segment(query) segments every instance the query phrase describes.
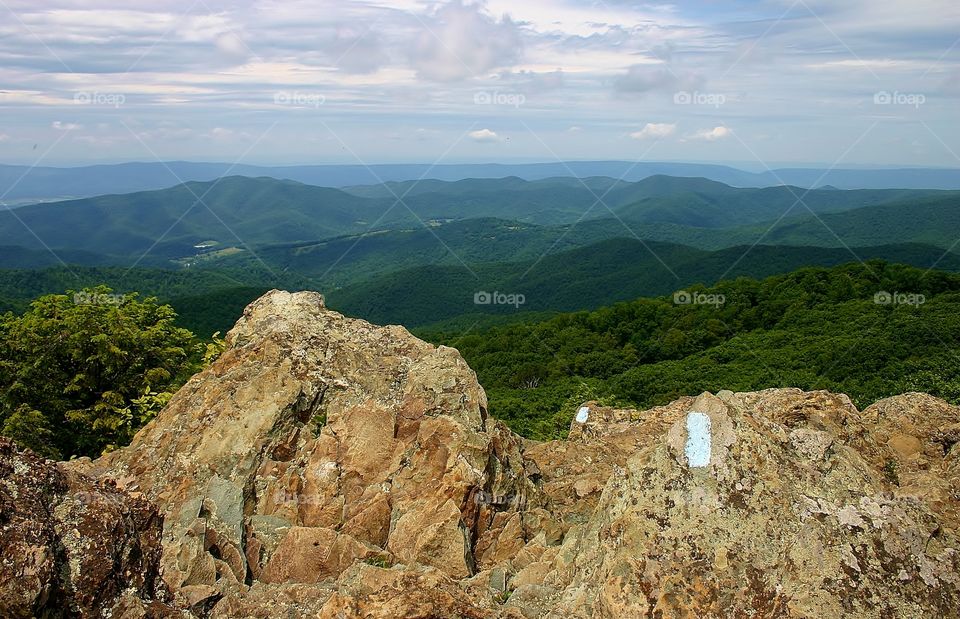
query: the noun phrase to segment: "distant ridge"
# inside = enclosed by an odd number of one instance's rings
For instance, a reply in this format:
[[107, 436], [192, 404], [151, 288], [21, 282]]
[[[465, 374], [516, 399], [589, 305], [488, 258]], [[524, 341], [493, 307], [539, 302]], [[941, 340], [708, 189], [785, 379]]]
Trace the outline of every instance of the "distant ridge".
[[723, 165], [660, 162], [584, 161], [517, 164], [408, 164], [261, 166], [176, 161], [172, 162], [137, 162], [61, 168], [0, 165], [0, 195], [4, 195], [3, 204], [20, 203], [25, 200], [68, 199], [166, 188], [188, 181], [208, 181], [228, 175], [288, 179], [319, 186], [344, 187], [427, 179], [449, 181], [468, 179], [516, 177], [525, 180], [537, 180], [555, 177], [606, 177], [634, 181], [657, 175], [700, 177], [738, 187], [766, 187], [787, 184], [805, 188], [827, 186], [843, 189], [960, 189], [960, 169], [917, 168], [869, 169], [786, 168], [760, 173], [754, 173]]
[[[817, 220], [801, 229], [818, 240], [814, 244], [786, 229], [797, 217], [837, 215], [844, 211], [881, 207], [888, 235], [879, 239], [870, 234], [875, 225], [858, 226], [868, 236], [854, 244], [867, 245], [904, 241], [952, 244], [958, 229], [954, 216], [960, 192], [922, 190], [804, 190], [796, 187], [736, 188], [710, 179], [656, 175], [636, 182], [616, 181], [608, 177], [562, 178], [528, 181], [516, 177], [425, 182], [424, 189], [401, 184], [367, 188], [366, 192], [310, 185], [296, 181], [232, 176], [216, 182], [192, 181], [174, 188], [22, 206], [12, 211], [0, 211], [0, 246], [19, 247], [38, 253], [49, 248], [125, 257], [125, 265], [148, 254], [150, 258], [178, 260], [265, 245], [300, 243], [373, 232], [432, 229], [450, 222], [488, 218], [545, 226], [583, 224], [601, 218], [617, 218], [617, 235], [632, 231], [647, 238], [688, 243], [706, 231], [717, 240], [737, 233], [741, 244], [749, 244], [770, 227], [768, 223], [788, 213], [773, 232], [790, 236], [790, 245], [823, 245], [823, 225]], [[468, 246], [486, 248], [492, 240], [516, 237], [514, 225], [489, 237], [463, 237]], [[0, 266], [29, 266], [29, 254], [0, 250]], [[664, 236], [648, 227], [681, 226], [681, 237]], [[901, 238], [900, 213], [908, 213], [907, 227], [920, 236]], [[918, 217], [918, 204], [940, 218]], [[73, 259], [88, 264], [108, 263], [80, 255]], [[503, 260], [504, 256], [491, 254], [486, 259]], [[427, 245], [438, 248], [435, 237]]]

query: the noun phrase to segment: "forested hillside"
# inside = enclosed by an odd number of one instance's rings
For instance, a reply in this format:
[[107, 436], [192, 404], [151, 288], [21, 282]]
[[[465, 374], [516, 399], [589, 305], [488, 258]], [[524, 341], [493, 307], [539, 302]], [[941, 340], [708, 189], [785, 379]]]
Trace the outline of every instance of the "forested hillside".
[[[803, 189], [795, 187], [738, 188], [701, 178], [655, 176], [633, 183], [607, 178], [523, 180], [518, 178], [467, 179], [453, 183], [432, 182], [353, 188], [350, 192], [271, 178], [228, 177], [211, 182], [191, 182], [160, 190], [21, 206], [14, 211], [0, 210], [0, 266], [25, 266], [32, 253], [50, 250], [86, 264], [103, 264], [106, 256], [116, 264], [129, 265], [146, 257], [154, 261], [191, 261], [199, 257], [229, 257], [242, 252], [257, 254], [267, 245], [319, 243], [340, 236], [431, 228], [445, 223], [495, 218], [517, 223], [521, 239], [531, 225], [543, 226], [541, 233], [549, 250], [566, 226], [606, 219], [606, 237], [625, 235], [710, 248], [763, 241], [763, 233], [783, 216], [778, 234], [787, 235], [787, 228], [813, 216], [839, 217], [834, 227], [841, 230], [846, 212], [882, 209], [881, 228], [857, 226], [859, 236], [849, 245], [874, 245], [909, 241], [939, 244], [957, 228], [955, 212], [960, 191]], [[823, 239], [820, 228], [799, 228], [784, 244], [835, 246], [834, 238]], [[483, 246], [462, 244], [459, 253], [479, 250]], [[37, 267], [49, 262], [49, 255], [37, 253]], [[509, 252], [498, 259], [517, 260], [523, 256]], [[922, 208], [929, 217], [915, 218], [916, 208]], [[911, 225], [899, 235], [895, 223]], [[513, 231], [503, 231], [500, 236], [514, 236]]]
[[752, 390], [785, 386], [848, 393], [860, 407], [889, 395], [921, 390], [960, 403], [960, 276], [872, 261], [827, 269], [809, 268], [759, 281], [743, 278], [698, 290], [703, 295], [722, 295], [722, 305], [678, 305], [673, 298], [639, 299], [594, 311], [564, 314], [539, 323], [517, 324], [472, 332], [423, 334], [434, 341], [457, 347], [477, 373], [489, 396], [491, 412], [525, 435], [537, 438], [565, 436], [571, 407], [590, 398], [643, 408], [707, 390]]
[[[710, 252], [679, 245], [619, 238], [525, 262], [430, 266], [398, 271], [334, 290], [327, 295], [332, 308], [377, 322], [420, 327], [438, 322], [455, 321], [459, 324], [488, 324], [490, 317], [511, 317], [525, 312], [570, 311], [594, 308], [638, 297], [663, 295], [694, 284], [707, 284], [742, 276], [758, 278], [784, 273], [806, 266], [832, 266], [858, 260], [878, 259], [920, 267], [954, 271], [960, 270], [960, 256], [926, 245], [900, 245], [858, 248], [824, 248], [759, 245], [755, 247], [741, 246]], [[479, 291], [523, 295], [523, 304], [475, 305], [474, 295]]]

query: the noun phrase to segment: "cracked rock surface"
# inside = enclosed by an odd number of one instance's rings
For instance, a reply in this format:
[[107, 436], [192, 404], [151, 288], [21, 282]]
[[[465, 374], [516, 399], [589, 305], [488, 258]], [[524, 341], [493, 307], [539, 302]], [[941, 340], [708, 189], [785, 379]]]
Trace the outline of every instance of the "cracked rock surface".
[[354, 564], [421, 566], [454, 581], [470, 577], [495, 554], [524, 546], [524, 531], [503, 513], [519, 513], [532, 486], [524, 472], [520, 439], [487, 415], [485, 394], [457, 350], [426, 344], [399, 327], [378, 327], [327, 310], [319, 294], [273, 292], [251, 305], [227, 338], [228, 349], [213, 366], [193, 378], [129, 446], [84, 467], [154, 501], [164, 515], [163, 575], [181, 601], [227, 607], [256, 583], [302, 585], [316, 601], [329, 596], [329, 584]]
[[98, 617], [114, 608], [148, 612], [153, 616], [181, 616], [173, 608], [163, 603], [170, 597], [159, 576], [161, 520], [154, 507], [119, 490], [110, 481], [98, 481], [65, 469], [62, 465], [42, 459], [29, 451], [20, 450], [9, 440], [0, 437], [0, 618], [58, 617]]

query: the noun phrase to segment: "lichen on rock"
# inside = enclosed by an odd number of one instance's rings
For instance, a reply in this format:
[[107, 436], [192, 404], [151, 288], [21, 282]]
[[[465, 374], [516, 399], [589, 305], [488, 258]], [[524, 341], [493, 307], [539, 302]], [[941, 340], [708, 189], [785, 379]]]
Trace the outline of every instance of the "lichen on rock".
[[161, 521], [156, 509], [145, 501], [120, 491], [110, 481], [97, 481], [17, 447], [9, 440], [0, 437], [0, 618], [57, 617], [98, 617], [116, 607], [153, 609], [154, 616], [180, 614], [166, 604], [170, 597], [159, 576]]

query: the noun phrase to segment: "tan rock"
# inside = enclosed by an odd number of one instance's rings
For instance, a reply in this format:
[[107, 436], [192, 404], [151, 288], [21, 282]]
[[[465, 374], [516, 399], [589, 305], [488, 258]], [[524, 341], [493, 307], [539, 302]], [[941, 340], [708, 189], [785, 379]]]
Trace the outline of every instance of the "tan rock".
[[469, 553], [469, 540], [461, 521], [461, 513], [453, 501], [449, 500], [440, 506], [430, 502], [415, 506], [398, 518], [389, 539], [388, 548], [402, 563], [416, 563], [434, 567], [455, 578], [465, 578], [472, 573], [472, 559]]
[[864, 429], [862, 435], [851, 444], [867, 457], [873, 466], [883, 471], [886, 478], [900, 495], [916, 497], [928, 502], [954, 532], [960, 531], [960, 449], [955, 448], [960, 439], [960, 407], [953, 406], [942, 400], [925, 394], [912, 393], [882, 400], [865, 409], [862, 414]]
[[246, 591], [227, 593], [212, 609], [209, 615], [210, 619], [269, 619], [293, 617], [302, 618], [317, 617], [326, 603], [336, 593], [333, 584], [312, 584], [294, 583], [268, 584], [256, 582]]
[[[378, 327], [326, 310], [320, 294], [273, 292], [251, 305], [227, 338], [228, 349], [212, 366], [189, 381], [158, 417], [138, 433], [131, 446], [83, 467], [96, 474], [112, 477], [157, 503], [164, 514], [164, 577], [172, 587], [222, 584], [225, 593], [248, 578], [282, 581], [308, 579], [294, 564], [302, 558], [331, 578], [366, 554], [356, 543], [396, 553], [403, 561], [439, 567], [458, 579], [474, 571], [473, 542], [482, 535], [499, 536], [498, 513], [517, 509], [532, 486], [523, 473], [520, 440], [486, 414], [486, 398], [473, 373], [454, 349], [434, 347], [413, 337], [401, 327]], [[332, 541], [340, 555], [321, 558], [309, 548], [294, 553], [293, 538], [307, 534], [298, 528], [325, 530], [321, 543], [335, 530], [346, 536]], [[508, 500], [496, 506], [473, 499], [490, 489]], [[285, 525], [291, 542], [277, 541]]]
[[543, 583], [551, 570], [551, 563], [545, 562], [534, 562], [529, 564], [516, 573], [511, 581], [510, 585], [513, 589], [528, 585], [539, 585]]
[[110, 482], [97, 481], [18, 447], [7, 438], [0, 438], [0, 616], [5, 618], [54, 617], [67, 612], [76, 617], [100, 617], [118, 607], [118, 613], [133, 616], [152, 607], [157, 617], [180, 615], [165, 603], [171, 599], [160, 578], [161, 522], [156, 509], [145, 501], [120, 491]]
[[401, 570], [395, 569], [389, 570], [366, 566], [358, 566], [352, 571], [345, 574], [337, 593], [330, 598], [317, 617], [321, 619], [394, 619], [402, 617], [482, 619], [492, 619], [497, 616], [491, 603], [481, 603], [467, 595], [456, 582], [438, 570], [427, 568]]
[[327, 528], [292, 527], [287, 532], [264, 567], [259, 580], [266, 583], [317, 583], [326, 579], [335, 578], [345, 569], [358, 561], [376, 555], [376, 550], [361, 543], [352, 537]]
[[[839, 449], [829, 457], [826, 471], [808, 465], [798, 455], [787, 436], [798, 428], [830, 433], [841, 442], [861, 434], [855, 423], [859, 415], [844, 399], [829, 395], [767, 392], [758, 394], [728, 394], [725, 401], [707, 394], [687, 404], [687, 413], [698, 412], [710, 416], [710, 461], [705, 467], [693, 468], [685, 455], [689, 438], [684, 414], [666, 433], [630, 458], [624, 472], [612, 474], [594, 515], [579, 535], [568, 538], [544, 581], [561, 597], [550, 617], [584, 617], [721, 616], [733, 609], [744, 614], [797, 616], [915, 616], [952, 614], [960, 603], [954, 572], [959, 568], [956, 537], [948, 536], [924, 547], [937, 528], [935, 517], [923, 504], [887, 495], [881, 473], [852, 449]], [[901, 568], [912, 580], [899, 580]]]
[[499, 533], [494, 537], [487, 538], [482, 545], [478, 543], [476, 550], [478, 565], [482, 568], [488, 568], [512, 559], [523, 549], [526, 544], [524, 537], [523, 519], [519, 512], [510, 513], [504, 512], [497, 515], [497, 519], [504, 522], [496, 522]]

